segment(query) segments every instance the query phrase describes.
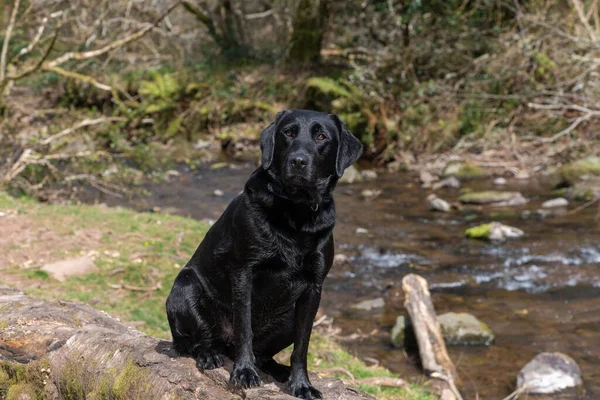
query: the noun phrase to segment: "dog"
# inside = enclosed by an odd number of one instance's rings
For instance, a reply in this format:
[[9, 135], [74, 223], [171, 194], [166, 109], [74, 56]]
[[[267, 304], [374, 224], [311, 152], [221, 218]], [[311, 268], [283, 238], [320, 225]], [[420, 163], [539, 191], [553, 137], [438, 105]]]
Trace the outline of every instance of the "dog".
[[[287, 381], [291, 395], [305, 399], [321, 399], [322, 395], [310, 382], [307, 369], [307, 356], [312, 326], [320, 301], [323, 283], [333, 263], [334, 247], [332, 232], [335, 222], [335, 210], [332, 192], [345, 170], [362, 155], [362, 143], [349, 132], [337, 115], [305, 110], [286, 110], [277, 114], [275, 121], [262, 131], [260, 139], [261, 165], [249, 177], [242, 193], [232, 201], [222, 215], [209, 230], [190, 260], [177, 275], [166, 303], [166, 310], [175, 348], [179, 353], [191, 355], [201, 371], [223, 366], [225, 355], [235, 360], [229, 384], [243, 389], [261, 385], [258, 368], [281, 382]], [[272, 356], [294, 343], [289, 367], [276, 362]]]

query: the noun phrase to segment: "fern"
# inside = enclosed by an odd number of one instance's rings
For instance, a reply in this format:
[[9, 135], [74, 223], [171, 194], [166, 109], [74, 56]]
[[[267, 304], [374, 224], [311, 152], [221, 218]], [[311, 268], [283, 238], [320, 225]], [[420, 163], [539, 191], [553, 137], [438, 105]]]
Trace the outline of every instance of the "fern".
[[312, 77], [314, 78], [309, 78], [306, 82], [307, 87], [313, 88], [318, 90], [325, 94], [332, 95], [339, 97], [351, 99], [353, 97], [350, 91], [341, 83], [330, 78], [326, 77]]

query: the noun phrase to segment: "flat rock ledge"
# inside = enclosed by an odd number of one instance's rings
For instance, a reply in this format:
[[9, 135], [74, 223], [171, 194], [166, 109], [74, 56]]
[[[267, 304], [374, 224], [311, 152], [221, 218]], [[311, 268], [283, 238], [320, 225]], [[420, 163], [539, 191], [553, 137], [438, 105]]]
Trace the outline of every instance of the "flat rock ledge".
[[[198, 371], [192, 358], [176, 356], [170, 342], [156, 339], [127, 326], [107, 314], [80, 303], [63, 301], [49, 302], [27, 296], [16, 290], [0, 287], [0, 387], [4, 381], [7, 391], [43, 391], [48, 398], [59, 399], [75, 393], [91, 399], [104, 398], [109, 394], [116, 398], [157, 399], [212, 399], [227, 400], [242, 399], [291, 400], [296, 399], [288, 394], [286, 385], [274, 381], [270, 376], [262, 374], [263, 386], [248, 390], [233, 390], [227, 384], [233, 363], [229, 360], [224, 367], [204, 373]], [[311, 373], [311, 382], [324, 394], [324, 399], [355, 400], [374, 398], [358, 389], [345, 385], [340, 379], [323, 378]], [[26, 383], [11, 381], [16, 376], [26, 376]], [[36, 377], [39, 381], [37, 388], [32, 388]]]

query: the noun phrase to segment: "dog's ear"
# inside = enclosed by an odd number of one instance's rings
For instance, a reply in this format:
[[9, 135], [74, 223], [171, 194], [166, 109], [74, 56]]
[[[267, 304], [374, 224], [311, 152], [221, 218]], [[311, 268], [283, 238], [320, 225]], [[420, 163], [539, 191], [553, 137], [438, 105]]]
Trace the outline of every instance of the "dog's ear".
[[363, 147], [359, 139], [354, 136], [346, 129], [345, 124], [341, 121], [337, 115], [329, 114], [330, 118], [334, 121], [338, 129], [339, 135], [339, 142], [337, 151], [336, 166], [336, 173], [338, 178], [342, 177], [345, 169], [347, 168], [359, 159], [362, 154]]
[[275, 120], [266, 128], [261, 132], [260, 143], [260, 147], [262, 152], [262, 156], [261, 160], [262, 166], [265, 170], [269, 169], [272, 163], [273, 159], [275, 144], [275, 136], [279, 122], [282, 120], [280, 119], [290, 111], [284, 110], [277, 114]]

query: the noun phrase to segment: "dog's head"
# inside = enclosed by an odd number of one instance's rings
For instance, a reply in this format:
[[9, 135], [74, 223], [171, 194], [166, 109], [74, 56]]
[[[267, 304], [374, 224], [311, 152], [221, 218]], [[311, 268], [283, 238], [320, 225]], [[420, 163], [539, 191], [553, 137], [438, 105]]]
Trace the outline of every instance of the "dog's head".
[[359, 158], [362, 152], [362, 146], [359, 140], [346, 129], [344, 124], [336, 115], [306, 110], [286, 110], [279, 113], [274, 121], [262, 132], [260, 141], [262, 153], [262, 167], [278, 180], [281, 185], [287, 188], [314, 188], [319, 186], [324, 182], [336, 181], [343, 175], [344, 171]]

